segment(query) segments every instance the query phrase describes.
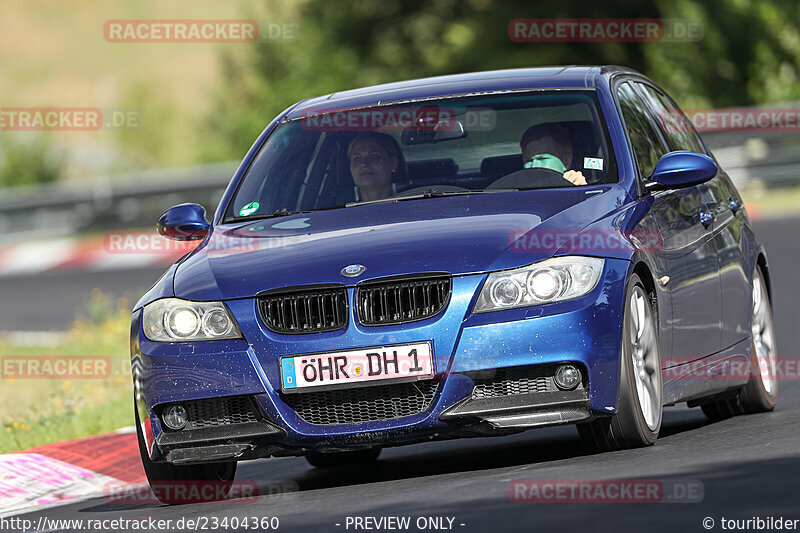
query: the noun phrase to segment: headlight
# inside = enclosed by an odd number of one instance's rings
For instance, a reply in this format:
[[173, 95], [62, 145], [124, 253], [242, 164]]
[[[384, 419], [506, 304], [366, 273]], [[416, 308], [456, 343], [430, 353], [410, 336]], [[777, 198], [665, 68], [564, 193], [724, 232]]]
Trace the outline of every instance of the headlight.
[[164, 342], [214, 340], [240, 338], [241, 334], [233, 318], [225, 306], [220, 302], [195, 302], [174, 298], [165, 298], [153, 302], [145, 306], [143, 312], [143, 329], [147, 338], [153, 341]]
[[604, 259], [579, 256], [566, 256], [546, 260], [529, 266], [513, 270], [491, 273], [485, 283], [477, 301], [474, 312], [478, 313], [510, 308], [537, 305], [580, 297], [590, 292], [596, 286], [603, 268]]

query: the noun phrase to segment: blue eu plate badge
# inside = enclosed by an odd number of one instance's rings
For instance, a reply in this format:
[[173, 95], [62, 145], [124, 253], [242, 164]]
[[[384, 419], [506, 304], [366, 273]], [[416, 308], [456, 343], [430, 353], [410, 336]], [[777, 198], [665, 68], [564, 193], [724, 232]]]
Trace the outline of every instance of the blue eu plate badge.
[[282, 389], [288, 389], [295, 388], [297, 383], [295, 375], [295, 366], [293, 358], [285, 358], [281, 360], [282, 376]]

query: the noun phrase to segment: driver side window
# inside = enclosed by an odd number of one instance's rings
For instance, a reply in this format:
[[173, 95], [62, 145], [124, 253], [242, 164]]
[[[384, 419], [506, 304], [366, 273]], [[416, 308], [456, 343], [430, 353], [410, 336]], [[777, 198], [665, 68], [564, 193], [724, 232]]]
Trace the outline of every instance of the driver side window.
[[671, 151], [683, 150], [698, 153], [705, 153], [704, 147], [696, 136], [689, 120], [681, 110], [665, 96], [650, 86], [642, 83], [637, 83], [642, 98], [651, 111], [651, 115], [658, 117], [658, 126]]
[[617, 89], [617, 96], [628, 136], [630, 140], [639, 169], [641, 178], [645, 179], [651, 174], [659, 158], [669, 151], [666, 146], [660, 134], [658, 125], [654, 124], [644, 104], [641, 100], [630, 82], [626, 82], [619, 85]]

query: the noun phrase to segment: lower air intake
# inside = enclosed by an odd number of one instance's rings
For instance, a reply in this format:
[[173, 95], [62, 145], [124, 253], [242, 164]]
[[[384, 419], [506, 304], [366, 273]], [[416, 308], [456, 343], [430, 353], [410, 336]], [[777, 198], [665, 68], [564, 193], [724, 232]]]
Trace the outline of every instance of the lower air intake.
[[337, 390], [291, 394], [285, 395], [285, 401], [306, 422], [318, 425], [329, 425], [388, 420], [417, 414], [426, 410], [430, 405], [438, 387], [438, 379], [412, 382]]
[[232, 397], [198, 400], [186, 402], [182, 405], [186, 407], [189, 421], [185, 429], [196, 429], [257, 421], [256, 413], [251, 398], [247, 396]]

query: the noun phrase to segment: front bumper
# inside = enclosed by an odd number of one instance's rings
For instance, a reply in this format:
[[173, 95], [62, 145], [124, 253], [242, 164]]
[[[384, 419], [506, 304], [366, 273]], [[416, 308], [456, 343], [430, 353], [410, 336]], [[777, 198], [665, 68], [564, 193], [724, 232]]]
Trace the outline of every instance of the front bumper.
[[[617, 412], [619, 390], [619, 351], [624, 293], [629, 265], [627, 261], [607, 259], [598, 287], [582, 298], [547, 305], [472, 315], [471, 310], [485, 274], [454, 276], [452, 296], [447, 308], [438, 316], [410, 324], [366, 328], [358, 324], [351, 304], [349, 326], [339, 331], [305, 335], [279, 335], [266, 329], [258, 316], [255, 299], [226, 301], [246, 339], [184, 343], [155, 343], [143, 337], [139, 311], [134, 315], [131, 349], [133, 360], [137, 406], [152, 460], [184, 463], [325, 451], [343, 451], [478, 434], [505, 433], [546, 425], [572, 423]], [[278, 360], [283, 356], [373, 346], [383, 346], [428, 340], [433, 343], [436, 389], [423, 411], [389, 419], [327, 425], [313, 424], [301, 417], [282, 393]], [[259, 427], [252, 426], [243, 434], [241, 424], [224, 425], [212, 432], [207, 428], [189, 435], [164, 430], [159, 419], [160, 408], [168, 403], [227, 397], [252, 397]], [[552, 391], [473, 399], [476, 373], [516, 368], [548, 368], [569, 361], [583, 370], [584, 384], [575, 392]], [[348, 287], [348, 297], [352, 303], [354, 289]]]
[[492, 398], [468, 398], [442, 413], [440, 420], [453, 420], [474, 418], [496, 429], [524, 429], [577, 422], [591, 418], [588, 393], [584, 388], [578, 390], [509, 395]]

